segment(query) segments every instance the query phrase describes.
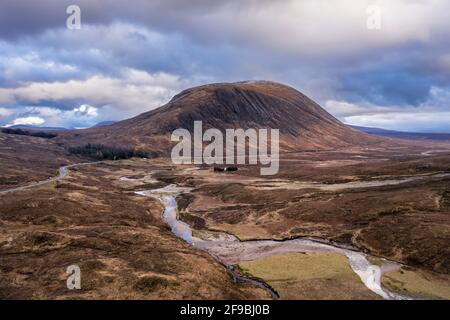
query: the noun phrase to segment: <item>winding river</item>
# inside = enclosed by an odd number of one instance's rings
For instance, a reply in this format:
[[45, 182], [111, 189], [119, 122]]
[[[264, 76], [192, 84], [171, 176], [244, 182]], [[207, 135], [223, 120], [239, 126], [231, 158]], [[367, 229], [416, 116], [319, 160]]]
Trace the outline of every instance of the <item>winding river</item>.
[[[253, 260], [282, 253], [293, 252], [333, 252], [347, 256], [351, 269], [356, 273], [367, 288], [384, 299], [397, 300], [403, 300], [411, 298], [388, 291], [381, 286], [381, 277], [383, 273], [400, 267], [398, 263], [384, 260], [380, 266], [369, 263], [367, 255], [353, 248], [336, 246], [318, 239], [305, 238], [281, 241], [264, 240], [258, 241], [240, 241], [236, 238], [228, 234], [215, 232], [201, 238], [195, 237], [190, 226], [177, 218], [177, 208], [176, 195], [190, 191], [186, 188], [182, 188], [175, 185], [169, 185], [163, 188], [136, 192], [136, 194], [157, 199], [165, 206], [163, 217], [175, 235], [197, 248], [205, 250], [230, 270], [233, 271], [233, 266], [243, 261]], [[277, 298], [276, 292], [265, 283], [255, 283], [257, 280], [249, 278], [248, 281], [256, 284], [270, 291], [272, 297]], [[235, 277], [240, 275], [233, 273]]]

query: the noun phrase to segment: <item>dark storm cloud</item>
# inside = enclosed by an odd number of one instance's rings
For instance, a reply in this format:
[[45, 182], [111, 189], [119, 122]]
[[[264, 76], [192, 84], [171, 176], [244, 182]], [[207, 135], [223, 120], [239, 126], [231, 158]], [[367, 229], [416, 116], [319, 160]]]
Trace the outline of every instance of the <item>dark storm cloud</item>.
[[394, 71], [386, 70], [383, 72], [377, 72], [369, 75], [365, 74], [354, 74], [346, 77], [343, 84], [348, 97], [355, 96], [355, 102], [363, 98], [370, 101], [375, 104], [385, 106], [394, 105], [405, 106], [415, 105], [417, 106], [424, 102], [428, 99], [433, 82], [433, 79], [422, 77], [418, 75], [400, 70]]
[[[381, 32], [368, 31], [365, 26], [366, 6], [374, 1], [326, 0], [247, 1], [173, 0], [88, 1], [58, 0], [24, 1], [3, 0], [0, 6], [0, 125], [14, 118], [10, 110], [21, 110], [21, 117], [27, 117], [27, 106], [65, 110], [68, 124], [78, 112], [69, 112], [83, 103], [98, 108], [98, 117], [124, 118], [160, 105], [179, 90], [198, 84], [216, 81], [235, 81], [249, 79], [267, 79], [282, 82], [296, 87], [325, 105], [330, 101], [352, 103], [352, 109], [363, 115], [368, 106], [379, 106], [384, 108], [375, 110], [418, 110], [432, 103], [434, 111], [448, 109], [445, 103], [437, 100], [436, 92], [447, 92], [450, 85], [450, 62], [448, 32], [450, 24], [446, 16], [450, 3], [440, 0], [411, 2], [406, 0], [382, 1], [386, 18]], [[81, 7], [82, 30], [66, 30], [66, 7], [74, 3]], [[334, 103], [343, 109], [345, 104]]]
[[[0, 36], [11, 39], [25, 35], [36, 34], [47, 29], [65, 27], [67, 17], [66, 10], [69, 5], [77, 5], [81, 8], [83, 22], [90, 24], [106, 24], [116, 21], [130, 22], [162, 27], [174, 30], [181, 30], [176, 22], [187, 21], [198, 15], [202, 15], [233, 3], [240, 4], [237, 0], [227, 1], [193, 0], [188, 1], [182, 0], [173, 0], [169, 1], [163, 0], [135, 0], [131, 1], [113, 0], [42, 0], [38, 1], [20, 0], [3, 0], [0, 5]], [[269, 2], [266, 0], [259, 0], [258, 3]], [[257, 3], [252, 0], [246, 4]]]
[[353, 62], [349, 69], [345, 64], [341, 66], [339, 72], [341, 81], [341, 85], [337, 92], [342, 98], [352, 102], [365, 101], [383, 106], [395, 105], [400, 106], [419, 106], [427, 101], [430, 97], [432, 88], [437, 87], [445, 88], [450, 86], [450, 76], [449, 69], [439, 65], [439, 60], [449, 49], [449, 43], [441, 41], [434, 43], [406, 45], [388, 51], [384, 49], [373, 52], [372, 56], [365, 56], [369, 62], [362, 60]]

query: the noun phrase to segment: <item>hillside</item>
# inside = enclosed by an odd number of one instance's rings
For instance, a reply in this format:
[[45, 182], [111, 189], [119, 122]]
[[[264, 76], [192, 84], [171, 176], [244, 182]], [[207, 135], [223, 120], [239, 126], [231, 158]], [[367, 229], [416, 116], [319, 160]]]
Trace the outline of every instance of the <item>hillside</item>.
[[336, 119], [312, 100], [300, 92], [290, 87], [272, 82], [260, 81], [256, 82], [222, 83], [206, 85], [185, 90], [172, 98], [170, 102], [159, 108], [139, 115], [133, 118], [115, 123], [109, 126], [73, 131], [63, 134], [63, 141], [70, 145], [88, 143], [99, 143], [110, 145], [132, 146], [139, 149], [155, 151], [161, 154], [167, 154], [171, 147], [170, 135], [176, 128], [184, 128], [192, 131], [195, 120], [202, 120], [204, 130], [208, 128], [216, 128], [222, 131], [231, 128], [267, 128], [280, 129], [280, 147], [282, 151], [315, 150], [342, 148], [359, 145], [377, 144], [383, 140], [349, 128]]

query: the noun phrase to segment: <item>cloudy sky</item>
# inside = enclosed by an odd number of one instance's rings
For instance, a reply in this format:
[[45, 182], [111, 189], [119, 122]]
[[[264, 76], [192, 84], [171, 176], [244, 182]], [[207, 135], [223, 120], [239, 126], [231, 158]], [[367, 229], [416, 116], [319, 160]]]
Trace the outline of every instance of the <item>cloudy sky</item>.
[[[265, 79], [289, 84], [314, 99], [334, 115], [346, 123], [410, 131], [450, 132], [450, 1], [444, 0], [132, 0], [124, 1], [64, 0], [1, 0], [0, 8], [0, 125], [28, 124], [45, 126], [88, 127], [98, 122], [124, 119], [160, 106], [182, 89], [205, 83]], [[81, 8], [81, 29], [68, 29], [66, 7], [74, 4]]]

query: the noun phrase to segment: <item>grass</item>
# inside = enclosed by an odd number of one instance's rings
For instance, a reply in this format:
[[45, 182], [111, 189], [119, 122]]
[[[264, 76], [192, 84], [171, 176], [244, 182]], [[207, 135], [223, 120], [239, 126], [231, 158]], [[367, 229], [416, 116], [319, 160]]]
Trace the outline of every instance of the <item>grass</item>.
[[239, 267], [243, 272], [262, 279], [272, 286], [279, 294], [282, 299], [376, 299], [379, 297], [366, 288], [360, 279], [352, 270], [346, 257], [342, 255], [334, 253], [288, 253], [240, 263]]
[[420, 298], [431, 299], [450, 299], [450, 279], [448, 276], [432, 274], [428, 272], [409, 270], [403, 268], [386, 274], [382, 277], [382, 284], [390, 290], [404, 294], [416, 296]]
[[154, 291], [162, 287], [166, 287], [169, 285], [169, 281], [163, 278], [154, 276], [144, 276], [137, 281], [135, 285], [136, 289], [142, 292], [149, 293]]

